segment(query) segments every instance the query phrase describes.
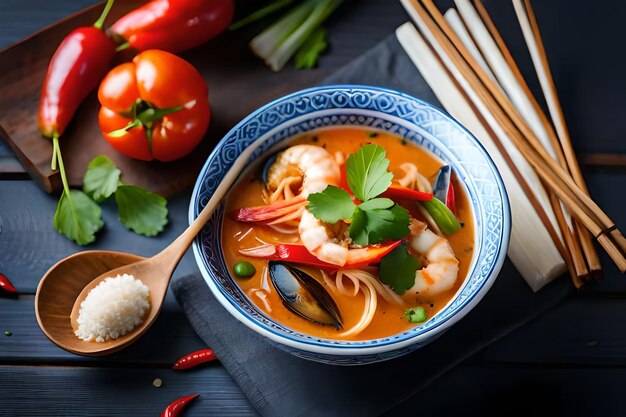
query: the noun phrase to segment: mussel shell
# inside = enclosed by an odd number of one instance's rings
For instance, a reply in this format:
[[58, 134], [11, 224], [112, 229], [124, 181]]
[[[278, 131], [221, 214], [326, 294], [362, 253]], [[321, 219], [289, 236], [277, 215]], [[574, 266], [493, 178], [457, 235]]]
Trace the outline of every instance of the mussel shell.
[[446, 203], [449, 190], [449, 186], [451, 179], [451, 169], [449, 165], [443, 165], [439, 170], [434, 183], [433, 188], [433, 193], [434, 197], [443, 202]]
[[288, 309], [294, 313], [312, 322], [323, 325], [333, 326], [339, 329], [342, 327], [342, 318], [339, 310], [336, 304], [330, 295], [322, 285], [315, 279], [303, 271], [278, 261], [269, 261], [269, 275], [272, 282], [283, 302]]

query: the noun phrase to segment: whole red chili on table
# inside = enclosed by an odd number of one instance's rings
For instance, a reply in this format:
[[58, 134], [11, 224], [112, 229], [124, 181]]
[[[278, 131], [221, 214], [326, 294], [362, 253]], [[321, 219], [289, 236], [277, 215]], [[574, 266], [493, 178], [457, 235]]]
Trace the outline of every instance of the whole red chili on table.
[[4, 274], [0, 273], [0, 289], [5, 292], [11, 295], [17, 295], [17, 291], [13, 284], [11, 282]]
[[174, 417], [179, 416], [181, 412], [187, 405], [190, 402], [201, 394], [192, 395], [181, 397], [175, 400], [166, 407], [162, 413], [160, 417]]
[[102, 106], [99, 112], [98, 121], [104, 137], [115, 149], [127, 156], [142, 160], [151, 160], [170, 161], [181, 158], [191, 152], [202, 139], [208, 127], [210, 118], [210, 109], [208, 99], [208, 87], [199, 72], [188, 62], [168, 52], [157, 50], [147, 50], [135, 56], [132, 62], [121, 64], [110, 71], [99, 86], [98, 97]]
[[51, 59], [41, 92], [38, 116], [38, 123], [41, 133], [46, 137], [55, 139], [62, 135], [78, 107], [88, 94], [96, 87], [109, 68], [116, 52], [114, 43], [106, 35], [102, 29], [105, 18], [113, 4], [113, 0], [108, 0], [103, 13], [93, 26], [76, 28], [62, 42]]
[[204, 43], [218, 35], [228, 27], [234, 15], [234, 0], [153, 0], [141, 7], [125, 15], [112, 25], [110, 30], [114, 37], [120, 38], [131, 47], [141, 51], [152, 49], [160, 49], [174, 53], [189, 49]]
[[210, 362], [216, 360], [216, 357], [212, 349], [203, 349], [188, 354], [179, 359], [173, 366], [173, 370], [183, 370], [191, 368], [203, 363]]

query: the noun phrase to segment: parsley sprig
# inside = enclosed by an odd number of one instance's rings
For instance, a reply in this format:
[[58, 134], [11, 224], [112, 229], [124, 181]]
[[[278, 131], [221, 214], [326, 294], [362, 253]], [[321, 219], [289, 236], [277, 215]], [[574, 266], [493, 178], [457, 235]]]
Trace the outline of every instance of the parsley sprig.
[[347, 178], [350, 190], [361, 203], [357, 205], [348, 192], [340, 188], [330, 185], [323, 191], [309, 195], [307, 208], [315, 217], [328, 224], [334, 224], [341, 220], [350, 224], [348, 233], [353, 242], [362, 246], [400, 239], [408, 235], [410, 221], [408, 211], [387, 198], [376, 198], [381, 194], [391, 185], [393, 174], [387, 171], [389, 164], [385, 149], [378, 145], [370, 144], [362, 147], [348, 158], [346, 165]]

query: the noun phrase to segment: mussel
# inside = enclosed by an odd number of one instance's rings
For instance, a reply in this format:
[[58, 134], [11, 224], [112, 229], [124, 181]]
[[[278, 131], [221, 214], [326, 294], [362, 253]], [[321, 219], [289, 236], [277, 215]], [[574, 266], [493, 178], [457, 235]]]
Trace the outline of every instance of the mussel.
[[342, 328], [342, 320], [340, 312], [336, 304], [330, 295], [318, 281], [303, 271], [279, 261], [269, 261], [269, 275], [272, 282], [284, 304], [290, 311], [312, 322], [323, 325], [332, 326], [338, 329]]

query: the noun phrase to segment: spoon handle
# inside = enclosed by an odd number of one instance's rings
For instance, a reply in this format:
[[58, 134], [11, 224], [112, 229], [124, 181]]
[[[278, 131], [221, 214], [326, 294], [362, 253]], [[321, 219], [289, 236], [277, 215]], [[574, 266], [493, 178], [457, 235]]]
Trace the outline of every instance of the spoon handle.
[[170, 267], [172, 271], [174, 270], [198, 233], [201, 231], [205, 224], [212, 216], [216, 208], [222, 201], [239, 174], [245, 167], [249, 160], [252, 154], [263, 142], [269, 138], [269, 135], [265, 135], [257, 139], [238, 156], [232, 165], [205, 206], [196, 218], [184, 232], [172, 243], [156, 256], [160, 258], [166, 267]]

